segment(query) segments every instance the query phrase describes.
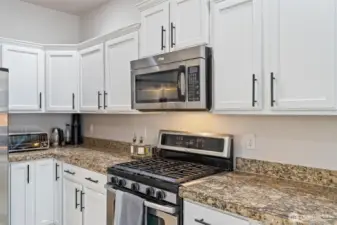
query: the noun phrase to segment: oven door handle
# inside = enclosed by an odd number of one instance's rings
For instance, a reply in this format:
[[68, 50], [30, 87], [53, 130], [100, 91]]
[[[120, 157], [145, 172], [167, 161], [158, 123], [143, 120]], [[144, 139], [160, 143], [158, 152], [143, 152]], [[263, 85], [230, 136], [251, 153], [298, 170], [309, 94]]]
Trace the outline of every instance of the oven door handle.
[[111, 187], [113, 186], [109, 184], [105, 184], [104, 187], [106, 190], [114, 193], [117, 191]]
[[176, 207], [173, 207], [161, 205], [151, 202], [147, 201], [144, 201], [144, 205], [149, 208], [150, 208], [160, 211], [170, 214], [174, 215], [177, 211]]

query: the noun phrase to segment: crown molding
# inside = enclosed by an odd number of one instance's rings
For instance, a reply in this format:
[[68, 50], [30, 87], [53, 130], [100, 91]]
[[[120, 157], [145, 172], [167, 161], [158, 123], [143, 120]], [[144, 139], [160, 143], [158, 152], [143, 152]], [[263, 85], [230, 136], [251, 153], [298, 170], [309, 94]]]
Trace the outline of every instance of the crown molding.
[[136, 7], [141, 11], [143, 11], [150, 8], [160, 4], [164, 2], [170, 1], [168, 0], [141, 0], [137, 5], [136, 3]]

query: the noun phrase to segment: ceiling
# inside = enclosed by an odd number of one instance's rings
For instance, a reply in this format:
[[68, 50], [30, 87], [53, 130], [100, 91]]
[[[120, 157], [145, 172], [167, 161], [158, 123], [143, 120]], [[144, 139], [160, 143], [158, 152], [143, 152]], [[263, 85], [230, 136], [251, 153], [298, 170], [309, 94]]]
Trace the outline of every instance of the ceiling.
[[104, 3], [108, 2], [110, 0], [22, 0], [22, 1], [42, 6], [48, 8], [54, 9], [60, 11], [72, 14], [79, 15], [85, 12], [87, 12], [95, 8]]

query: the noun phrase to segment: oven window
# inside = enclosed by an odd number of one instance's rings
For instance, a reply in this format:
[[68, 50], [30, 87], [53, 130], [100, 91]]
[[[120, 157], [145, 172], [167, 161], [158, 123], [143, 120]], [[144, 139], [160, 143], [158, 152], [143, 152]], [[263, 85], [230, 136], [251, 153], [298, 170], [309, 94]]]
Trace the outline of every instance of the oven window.
[[145, 225], [166, 225], [164, 219], [156, 216], [149, 213], [147, 217], [147, 224]]
[[141, 75], [137, 75], [135, 79], [135, 84], [136, 94], [135, 92], [136, 103], [154, 103], [169, 102], [173, 102], [186, 101], [179, 96], [178, 81], [179, 76], [178, 73], [179, 70], [171, 70], [167, 71], [155, 73]]

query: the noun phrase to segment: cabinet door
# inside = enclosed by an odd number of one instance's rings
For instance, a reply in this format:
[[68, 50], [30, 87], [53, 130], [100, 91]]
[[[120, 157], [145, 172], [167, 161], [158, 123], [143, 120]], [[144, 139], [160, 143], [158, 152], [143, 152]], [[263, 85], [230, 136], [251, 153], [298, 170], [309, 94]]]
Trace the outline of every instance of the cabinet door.
[[62, 111], [71, 112], [77, 110], [78, 94], [78, 80], [79, 76], [78, 71], [78, 57], [77, 52], [73, 51], [50, 51], [46, 53], [47, 63], [46, 61], [47, 69], [47, 111]]
[[262, 104], [261, 99], [261, 92], [262, 82], [261, 78], [262, 68], [262, 32], [261, 28], [262, 22], [262, 8], [261, 0], [231, 0], [212, 4], [212, 26], [214, 58], [214, 110], [246, 110], [261, 109]]
[[138, 33], [137, 32], [106, 42], [106, 83], [105, 81], [107, 94], [106, 98], [107, 108], [108, 111], [120, 112], [124, 112], [131, 111], [131, 80], [130, 65], [130, 61], [134, 60], [138, 58]]
[[54, 164], [52, 158], [47, 160], [35, 161], [35, 173], [36, 187], [35, 192], [36, 190], [35, 215], [35, 225], [47, 225], [54, 224], [54, 214], [53, 216], [54, 208], [53, 196], [54, 194]]
[[64, 179], [63, 182], [63, 225], [82, 225], [82, 213], [80, 208], [81, 194], [82, 186], [68, 179]]
[[233, 225], [250, 225], [250, 222], [248, 218], [239, 217], [233, 216], [223, 212], [223, 213], [215, 209], [210, 208], [207, 206], [201, 206], [200, 204], [196, 204], [185, 201], [184, 202], [184, 224], [193, 225], [207, 224], [218, 225], [222, 225], [226, 224]]
[[11, 225], [35, 225], [35, 201], [34, 203], [35, 197], [35, 183], [33, 175], [34, 168], [33, 164], [25, 163], [12, 163], [11, 166], [10, 189], [11, 189], [10, 194], [10, 205]]
[[4, 45], [2, 49], [3, 67], [8, 68], [9, 70], [9, 111], [42, 111], [44, 106], [44, 53], [42, 50], [38, 49], [22, 47], [8, 45]]
[[105, 45], [102, 44], [80, 51], [80, 109], [81, 111], [92, 112], [98, 111], [98, 110], [103, 108], [102, 96], [104, 91], [104, 46]]
[[85, 207], [83, 217], [83, 224], [86, 225], [93, 225], [91, 224], [100, 225], [106, 225], [107, 221], [106, 220], [107, 216], [106, 215], [106, 194], [100, 193], [88, 188], [84, 188], [84, 203]]
[[141, 25], [142, 23], [141, 30], [141, 55], [145, 57], [167, 52], [169, 51], [169, 2], [165, 2], [145, 10], [141, 12]]
[[269, 69], [268, 79], [270, 86], [270, 104], [272, 109], [279, 110], [310, 110], [335, 109], [336, 103], [336, 46], [337, 37], [336, 32], [337, 23], [336, 16], [336, 0], [326, 0], [322, 1], [316, 0], [271, 0], [266, 2], [268, 5], [268, 14], [265, 20], [269, 23], [268, 32], [270, 44]]
[[61, 162], [54, 160], [53, 164], [54, 168], [54, 175], [52, 176], [54, 181], [54, 224], [57, 225], [62, 225], [62, 203], [63, 197], [62, 193], [63, 193], [62, 187], [63, 179], [63, 173], [62, 166], [63, 166]]
[[170, 9], [170, 45], [171, 51], [201, 44], [207, 44], [209, 41], [209, 0], [171, 0]]

